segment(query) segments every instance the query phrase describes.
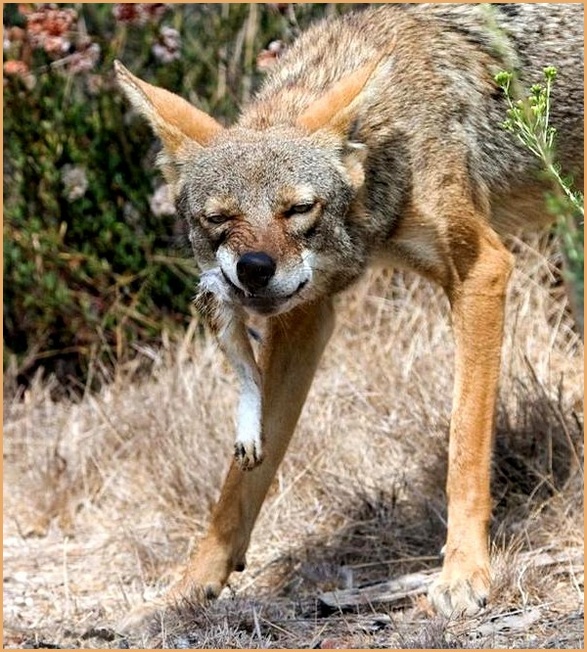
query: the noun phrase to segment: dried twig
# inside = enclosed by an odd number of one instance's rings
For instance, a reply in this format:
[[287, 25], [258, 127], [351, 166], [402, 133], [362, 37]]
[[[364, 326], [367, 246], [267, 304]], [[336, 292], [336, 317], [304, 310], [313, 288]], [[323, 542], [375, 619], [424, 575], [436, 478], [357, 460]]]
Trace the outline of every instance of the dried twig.
[[[318, 599], [325, 606], [331, 609], [343, 609], [368, 604], [397, 602], [409, 597], [424, 593], [433, 580], [440, 574], [440, 567], [419, 572], [410, 573], [385, 582], [365, 587], [334, 591], [321, 594]], [[572, 548], [556, 552], [550, 552], [542, 550], [521, 553], [516, 560], [516, 565], [530, 564], [536, 567], [544, 567], [568, 562], [572, 564], [583, 563], [583, 550]]]

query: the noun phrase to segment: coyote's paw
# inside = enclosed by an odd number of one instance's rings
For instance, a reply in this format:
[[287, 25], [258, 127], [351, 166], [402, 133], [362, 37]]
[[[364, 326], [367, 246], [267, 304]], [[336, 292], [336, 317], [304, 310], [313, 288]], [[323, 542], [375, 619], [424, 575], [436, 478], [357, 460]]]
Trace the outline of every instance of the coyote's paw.
[[134, 639], [147, 639], [158, 634], [165, 626], [179, 617], [187, 611], [206, 606], [220, 594], [224, 584], [217, 582], [209, 582], [205, 584], [199, 584], [195, 582], [179, 582], [163, 595], [155, 599], [146, 602], [134, 608], [123, 617], [115, 628], [118, 634]]
[[136, 638], [143, 638], [152, 634], [153, 631], [162, 620], [167, 606], [163, 600], [159, 599], [142, 604], [134, 608], [122, 617], [115, 627], [115, 631], [122, 636]]
[[263, 454], [260, 441], [256, 440], [252, 440], [242, 441], [238, 440], [235, 442], [234, 455], [235, 459], [243, 471], [248, 471], [253, 469], [261, 463], [263, 459]]
[[484, 568], [480, 568], [472, 573], [456, 572], [444, 569], [439, 577], [431, 586], [428, 591], [429, 597], [435, 609], [442, 615], [449, 618], [466, 617], [474, 616], [486, 605], [489, 594], [490, 583], [488, 571]]

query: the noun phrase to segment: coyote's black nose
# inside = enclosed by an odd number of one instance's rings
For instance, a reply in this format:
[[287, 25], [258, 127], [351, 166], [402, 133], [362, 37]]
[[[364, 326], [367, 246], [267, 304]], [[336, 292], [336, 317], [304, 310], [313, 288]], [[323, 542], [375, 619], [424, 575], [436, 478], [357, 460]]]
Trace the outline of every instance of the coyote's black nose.
[[263, 252], [249, 252], [242, 255], [238, 261], [236, 267], [237, 275], [239, 280], [246, 289], [252, 292], [265, 288], [275, 273], [276, 267], [275, 261], [267, 254]]

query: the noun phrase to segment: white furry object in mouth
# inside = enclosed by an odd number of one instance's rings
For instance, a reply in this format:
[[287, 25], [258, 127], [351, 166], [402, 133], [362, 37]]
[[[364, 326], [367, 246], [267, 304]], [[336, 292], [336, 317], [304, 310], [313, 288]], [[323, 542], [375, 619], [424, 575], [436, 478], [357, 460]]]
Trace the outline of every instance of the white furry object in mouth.
[[224, 303], [233, 303], [226, 280], [224, 278], [220, 267], [217, 267], [204, 271], [200, 276], [199, 290], [210, 292], [221, 301]]

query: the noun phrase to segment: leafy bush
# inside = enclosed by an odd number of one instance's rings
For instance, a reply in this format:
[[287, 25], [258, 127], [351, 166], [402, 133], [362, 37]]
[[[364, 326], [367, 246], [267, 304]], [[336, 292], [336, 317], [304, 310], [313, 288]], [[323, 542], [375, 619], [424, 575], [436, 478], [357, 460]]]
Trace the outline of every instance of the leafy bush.
[[556, 159], [555, 149], [556, 141], [556, 129], [550, 125], [551, 99], [551, 89], [557, 73], [554, 67], [550, 66], [543, 69], [544, 83], [534, 83], [527, 98], [516, 98], [513, 91], [514, 73], [503, 71], [496, 76], [496, 82], [504, 91], [509, 107], [503, 127], [514, 134], [522, 144], [532, 152], [543, 163], [545, 175], [553, 185], [553, 191], [547, 194], [547, 207], [553, 215], [557, 217], [557, 230], [560, 238], [565, 265], [564, 275], [574, 315], [581, 334], [584, 334], [584, 198], [582, 193], [573, 189], [572, 181], [564, 176]]
[[154, 166], [156, 147], [148, 126], [130, 112], [114, 83], [111, 63], [117, 57], [140, 77], [183, 95], [203, 109], [229, 121], [236, 117], [239, 104], [247, 101], [259, 77], [300, 26], [326, 12], [338, 11], [333, 5], [288, 5], [216, 5], [116, 4], [4, 5], [4, 364], [15, 367], [23, 383], [40, 367], [84, 383], [90, 365], [107, 373], [113, 363], [128, 359], [137, 343], [156, 341], [163, 329], [184, 323], [191, 315], [191, 301], [197, 277], [178, 226]]

